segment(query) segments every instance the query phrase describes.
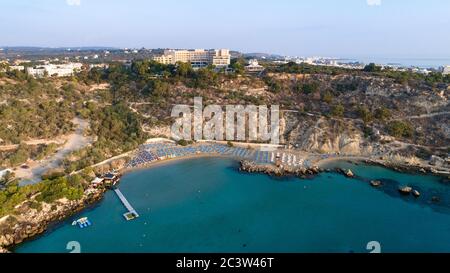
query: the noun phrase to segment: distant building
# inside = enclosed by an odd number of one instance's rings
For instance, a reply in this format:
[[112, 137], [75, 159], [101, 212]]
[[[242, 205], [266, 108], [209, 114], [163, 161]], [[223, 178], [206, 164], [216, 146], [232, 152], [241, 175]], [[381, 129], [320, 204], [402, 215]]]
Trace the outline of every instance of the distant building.
[[259, 65], [258, 60], [254, 59], [253, 59], [249, 61], [249, 65], [245, 66], [245, 71], [248, 73], [260, 73], [266, 69], [263, 66]]
[[55, 76], [60, 77], [71, 76], [77, 71], [81, 70], [83, 64], [79, 63], [69, 63], [67, 64], [49, 64], [32, 67], [27, 67], [26, 72], [30, 75], [37, 78], [48, 76]]
[[450, 66], [445, 66], [443, 70], [443, 74], [446, 75], [450, 75]]
[[13, 61], [13, 65], [19, 65], [25, 63], [29, 63], [32, 61], [28, 60], [21, 59], [17, 59]]
[[26, 68], [24, 66], [18, 65], [12, 65], [14, 66], [9, 66], [9, 70], [12, 71], [16, 70], [21, 71], [22, 71]]
[[109, 64], [105, 63], [100, 63], [98, 64], [89, 64], [89, 67], [90, 69], [95, 68], [107, 69], [109, 68]]
[[165, 64], [176, 64], [177, 62], [190, 63], [194, 67], [204, 67], [209, 65], [213, 65], [219, 67], [227, 67], [230, 63], [230, 58], [231, 56], [228, 49], [213, 49], [209, 50], [199, 49], [193, 50], [165, 50], [163, 55], [153, 57], [153, 60]]

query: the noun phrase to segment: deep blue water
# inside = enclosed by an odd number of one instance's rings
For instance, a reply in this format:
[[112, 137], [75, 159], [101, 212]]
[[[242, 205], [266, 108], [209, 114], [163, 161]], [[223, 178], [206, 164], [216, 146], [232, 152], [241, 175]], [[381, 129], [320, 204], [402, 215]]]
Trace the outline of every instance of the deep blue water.
[[[80, 242], [82, 252], [345, 252], [368, 252], [365, 247], [369, 241], [380, 241], [382, 252], [450, 252], [450, 210], [445, 196], [450, 196], [450, 186], [442, 183], [440, 178], [430, 176], [402, 174], [379, 167], [338, 163], [345, 167], [351, 167], [361, 179], [349, 179], [335, 173], [324, 173], [308, 181], [295, 178], [276, 179], [260, 174], [243, 174], [238, 171], [238, 163], [230, 159], [218, 159], [205, 158], [175, 162], [165, 166], [132, 172], [124, 176], [119, 187], [141, 216], [137, 220], [126, 222], [122, 215], [125, 209], [113, 192], [109, 191], [101, 202], [94, 207], [58, 225], [37, 239], [23, 244], [16, 248], [15, 252], [68, 252], [65, 245], [70, 241]], [[422, 196], [418, 199], [401, 196], [397, 191], [398, 186], [408, 184], [420, 189]], [[82, 216], [88, 216], [94, 225], [86, 229], [80, 229], [71, 225], [72, 220]], [[384, 186], [378, 189], [372, 188], [365, 179], [384, 179]], [[441, 203], [435, 205], [429, 201], [434, 194], [442, 197]]]

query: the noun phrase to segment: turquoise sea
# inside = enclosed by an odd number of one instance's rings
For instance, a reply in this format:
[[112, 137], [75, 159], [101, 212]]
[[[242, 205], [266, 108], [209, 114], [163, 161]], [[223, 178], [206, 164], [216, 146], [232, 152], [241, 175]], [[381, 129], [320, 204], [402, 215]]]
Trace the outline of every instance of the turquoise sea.
[[[56, 225], [43, 235], [16, 248], [14, 252], [70, 252], [65, 248], [69, 241], [79, 242], [82, 252], [343, 252], [369, 252], [366, 248], [368, 241], [380, 242], [382, 252], [450, 252], [450, 185], [439, 177], [404, 174], [374, 166], [354, 165], [344, 162], [337, 163], [342, 167], [349, 167], [358, 175], [358, 179], [349, 179], [337, 173], [323, 173], [311, 179], [285, 178], [279, 179], [260, 174], [239, 173], [238, 162], [231, 159], [201, 158], [175, 162], [162, 166], [131, 172], [124, 176], [119, 187], [141, 216], [136, 220], [128, 222], [121, 215], [126, 211], [113, 191], [109, 191], [101, 202], [64, 222]], [[411, 185], [423, 194], [420, 198], [401, 196], [396, 189], [401, 185]], [[83, 216], [89, 217], [93, 225], [84, 229], [72, 226], [71, 221]], [[374, 188], [367, 183], [371, 179], [383, 179], [384, 187]], [[435, 204], [430, 201], [433, 196], [439, 196], [441, 201]]]

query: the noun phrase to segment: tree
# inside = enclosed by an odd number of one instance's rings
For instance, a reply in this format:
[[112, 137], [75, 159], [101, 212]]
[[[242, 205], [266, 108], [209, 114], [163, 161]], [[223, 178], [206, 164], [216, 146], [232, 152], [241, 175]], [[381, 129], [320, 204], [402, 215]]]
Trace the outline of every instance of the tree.
[[193, 72], [193, 71], [192, 67], [190, 63], [178, 62], [177, 65], [177, 70], [176, 68], [177, 75], [178, 75], [185, 78], [192, 74]]
[[321, 98], [323, 102], [325, 102], [329, 104], [331, 103], [333, 99], [333, 94], [329, 91], [327, 91], [323, 94], [322, 94]]
[[333, 106], [331, 110], [331, 115], [335, 117], [342, 117], [344, 116], [345, 108], [340, 104]]
[[177, 144], [181, 146], [187, 146], [189, 144], [188, 141], [184, 140], [186, 139], [182, 139], [178, 141]]
[[264, 80], [267, 85], [270, 92], [275, 93], [279, 93], [282, 89], [282, 85], [276, 80], [269, 77], [265, 77]]
[[359, 117], [366, 123], [372, 121], [373, 117], [372, 113], [371, 113], [367, 107], [363, 106], [359, 106], [357, 110]]
[[381, 107], [375, 110], [375, 115], [374, 115], [376, 119], [383, 121], [389, 119], [391, 116], [390, 110], [385, 107]]
[[241, 58], [232, 59], [230, 63], [230, 67], [234, 70], [235, 73], [240, 75], [245, 73], [245, 67], [246, 61], [244, 58], [240, 57]]
[[363, 71], [368, 72], [379, 72], [381, 71], [381, 67], [376, 65], [374, 64], [376, 63], [370, 63], [370, 64], [365, 66], [363, 70]]
[[313, 82], [311, 83], [307, 83], [303, 84], [302, 89], [303, 93], [307, 94], [311, 94], [317, 92], [319, 88], [319, 84], [317, 82]]
[[395, 137], [403, 137], [407, 138], [412, 137], [412, 136], [414, 132], [413, 127], [408, 123], [401, 121], [394, 121], [390, 123], [389, 123], [387, 128], [390, 135], [394, 136]]

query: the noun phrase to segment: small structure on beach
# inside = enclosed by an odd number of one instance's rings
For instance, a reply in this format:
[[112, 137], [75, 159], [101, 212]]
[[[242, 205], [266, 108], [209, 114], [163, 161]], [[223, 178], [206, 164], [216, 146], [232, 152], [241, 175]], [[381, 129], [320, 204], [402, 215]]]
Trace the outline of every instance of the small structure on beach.
[[110, 172], [103, 175], [102, 180], [103, 178], [103, 182], [106, 186], [111, 187], [115, 186], [120, 180], [120, 175], [116, 172]]
[[96, 177], [95, 179], [91, 181], [91, 185], [94, 185], [92, 186], [97, 187], [103, 184], [104, 180], [102, 178]]

